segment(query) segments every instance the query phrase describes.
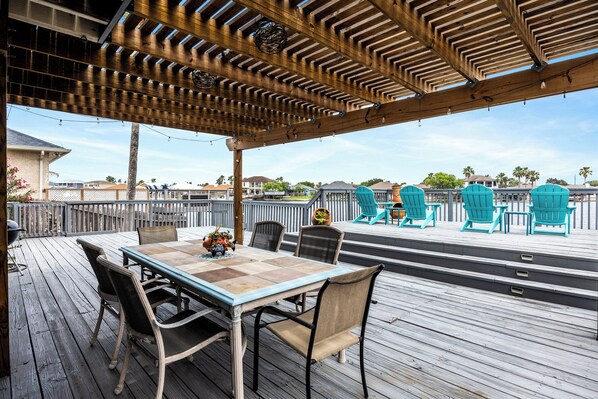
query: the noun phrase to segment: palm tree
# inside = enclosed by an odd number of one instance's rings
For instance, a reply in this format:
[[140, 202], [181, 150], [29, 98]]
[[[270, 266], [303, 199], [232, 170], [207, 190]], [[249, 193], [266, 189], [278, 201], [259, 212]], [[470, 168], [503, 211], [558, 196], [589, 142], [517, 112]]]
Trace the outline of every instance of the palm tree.
[[535, 182], [539, 180], [540, 178], [540, 173], [534, 170], [529, 170], [527, 176], [532, 185], [533, 186]]
[[502, 188], [507, 187], [508, 181], [509, 179], [507, 175], [503, 172], [500, 172], [496, 177], [497, 182], [499, 186], [499, 188]]
[[525, 177], [525, 184], [527, 184], [530, 179], [530, 174], [531, 170], [527, 167], [525, 167], [522, 169], [523, 177]]
[[469, 178], [470, 176], [475, 174], [475, 173], [474, 169], [470, 166], [467, 166], [463, 169], [463, 173], [466, 178]]
[[513, 175], [518, 181], [520, 185], [521, 183], [521, 177], [523, 177], [525, 175], [524, 170], [524, 168], [520, 166], [516, 166], [513, 171]]
[[587, 177], [591, 175], [592, 175], [592, 171], [590, 167], [589, 166], [585, 166], [580, 169], [579, 174], [581, 176], [584, 178], [584, 185], [587, 181]]

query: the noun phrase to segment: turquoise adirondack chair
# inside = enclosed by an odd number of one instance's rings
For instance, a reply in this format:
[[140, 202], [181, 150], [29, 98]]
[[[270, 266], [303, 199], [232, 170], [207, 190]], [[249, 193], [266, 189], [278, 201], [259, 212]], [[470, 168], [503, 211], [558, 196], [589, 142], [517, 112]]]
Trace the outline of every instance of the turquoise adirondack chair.
[[[356, 199], [361, 209], [361, 214], [353, 220], [353, 223], [361, 222], [365, 222], [371, 225], [374, 224], [383, 218], [385, 218], [385, 224], [388, 224], [389, 211], [387, 207], [393, 203], [379, 203], [375, 201], [374, 193], [370, 188], [363, 186], [359, 186], [354, 193]], [[380, 208], [380, 206], [384, 206], [384, 208]]]
[[[466, 230], [479, 231], [487, 232], [489, 234], [493, 233], [497, 226], [500, 226], [500, 232], [503, 228], [503, 216], [509, 205], [495, 205], [493, 201], [494, 193], [492, 189], [478, 184], [472, 184], [461, 190], [464, 205], [467, 215], [466, 220], [460, 230], [462, 232]], [[473, 223], [491, 224], [489, 228], [474, 228]]]
[[[431, 221], [435, 227], [436, 223], [436, 213], [441, 204], [437, 203], [426, 203], [425, 198], [424, 191], [416, 186], [405, 186], [400, 190], [400, 194], [405, 212], [405, 216], [398, 227], [419, 227], [423, 230]], [[413, 224], [413, 221], [421, 221], [423, 222], [420, 224]], [[432, 208], [431, 211], [427, 209]]]
[[[569, 190], [561, 186], [553, 184], [546, 184], [531, 190], [531, 196], [532, 204], [529, 208], [531, 213], [531, 235], [537, 232], [551, 234], [563, 234], [566, 238], [570, 234], [571, 214], [577, 208], [574, 206], [569, 206]], [[551, 226], [564, 226], [564, 231], [558, 230], [537, 230], [536, 225]]]

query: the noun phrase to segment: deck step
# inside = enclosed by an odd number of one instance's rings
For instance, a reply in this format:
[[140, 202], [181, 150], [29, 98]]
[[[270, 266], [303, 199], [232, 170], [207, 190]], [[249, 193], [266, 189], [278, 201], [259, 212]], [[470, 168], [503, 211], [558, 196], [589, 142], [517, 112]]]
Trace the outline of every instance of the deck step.
[[[598, 275], [595, 264], [593, 270], [578, 269], [570, 267], [559, 267], [528, 262], [504, 260], [466, 254], [392, 245], [344, 239], [340, 257], [340, 261], [360, 265], [385, 264], [388, 270], [404, 274], [517, 296], [577, 307], [597, 310], [596, 292], [598, 285]], [[297, 233], [290, 233], [286, 236], [281, 249], [295, 251]]]
[[[453, 242], [439, 241], [435, 241], [428, 239], [424, 239], [397, 237], [354, 232], [345, 232], [345, 240], [361, 242], [422, 250], [427, 250], [437, 252], [482, 257], [517, 262], [524, 260], [525, 262], [550, 266], [592, 271], [596, 271], [598, 259], [594, 258], [588, 254], [588, 257], [573, 256], [566, 253], [560, 254], [540, 252], [531, 250], [522, 251], [517, 249], [497, 248], [486, 246]], [[294, 238], [289, 233], [289, 240]], [[503, 234], [498, 232], [494, 234]], [[293, 241], [297, 241], [295, 237]]]

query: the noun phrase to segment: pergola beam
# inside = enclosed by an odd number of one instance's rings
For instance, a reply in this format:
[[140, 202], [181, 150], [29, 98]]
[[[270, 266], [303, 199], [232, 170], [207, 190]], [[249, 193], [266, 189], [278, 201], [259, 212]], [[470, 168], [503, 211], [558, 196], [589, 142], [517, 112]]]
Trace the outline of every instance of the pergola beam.
[[35, 52], [29, 52], [19, 49], [14, 50], [21, 50], [22, 54], [11, 59], [11, 67], [95, 85], [139, 94], [182, 103], [213, 110], [219, 110], [225, 113], [242, 116], [262, 121], [262, 126], [268, 123], [277, 124], [297, 123], [304, 119], [291, 115], [287, 115], [264, 108], [252, 107], [242, 103], [228, 101], [224, 99], [205, 95], [196, 91], [175, 87], [173, 88], [133, 76], [123, 74], [97, 68], [91, 68], [84, 64]]
[[275, 129], [268, 133], [260, 132], [252, 139], [227, 140], [227, 144], [230, 150], [241, 150], [276, 144], [305, 140], [332, 135], [351, 132], [444, 115], [448, 113], [462, 112], [553, 95], [598, 87], [598, 54], [592, 54], [546, 66], [540, 73], [530, 70], [522, 71], [485, 80], [472, 87], [466, 85], [432, 93], [419, 98], [415, 97], [383, 105], [379, 109], [371, 108], [350, 112], [343, 116], [326, 117], [313, 123], [304, 123], [288, 128]]
[[125, 104], [142, 108], [159, 110], [176, 115], [184, 115], [202, 121], [206, 124], [213, 122], [218, 123], [222, 121], [231, 122], [258, 129], [266, 127], [266, 121], [257, 121], [251, 118], [241, 115], [230, 114], [211, 109], [196, 107], [188, 104], [169, 101], [156, 97], [151, 97], [127, 91], [99, 86], [78, 81], [74, 81], [17, 68], [10, 66], [9, 71], [9, 79], [12, 84], [21, 84], [41, 89], [57, 91], [97, 100]]
[[548, 63], [547, 58], [536, 38], [531, 31], [517, 5], [515, 0], [494, 0], [497, 6], [503, 14], [517, 36], [530, 55], [534, 63], [535, 69], [540, 69]]
[[385, 0], [367, 0], [388, 18], [398, 25], [413, 37], [432, 51], [452, 68], [463, 76], [470, 82], [476, 82], [484, 78], [483, 74], [469, 61], [464, 57], [435, 29], [414, 11], [406, 1], [400, 0], [391, 1]]
[[[104, 48], [97, 44], [89, 42], [85, 43], [77, 39], [41, 28], [37, 29], [33, 26], [11, 19], [10, 26], [15, 30], [11, 42], [11, 46], [97, 67], [119, 72], [133, 76], [141, 76], [152, 81], [163, 83], [166, 88], [176, 90], [180, 88], [197, 91], [188, 74], [168, 68], [166, 62], [157, 65], [135, 57], [127, 57]], [[265, 95], [252, 90], [233, 88], [220, 84], [212, 89], [201, 89], [202, 94], [218, 97], [225, 101], [236, 101], [259, 108], [274, 110], [279, 113], [301, 117], [307, 119], [314, 115], [320, 117], [330, 113], [314, 107], [309, 107], [293, 104], [288, 101], [281, 101], [276, 95]]]
[[[358, 98], [372, 102], [384, 100], [381, 95], [349, 81], [344, 77], [328, 73], [321, 68], [300, 58], [295, 55], [284, 50], [278, 54], [266, 54], [260, 51], [254, 44], [248, 35], [244, 35], [238, 31], [233, 32], [227, 24], [220, 25], [213, 19], [203, 19], [199, 13], [189, 12], [185, 6], [175, 5], [167, 0], [134, 0], [134, 14], [155, 21], [185, 34], [189, 34], [238, 53], [245, 54], [256, 60], [264, 62], [305, 78]], [[290, 29], [295, 27], [291, 24]]]
[[286, 82], [279, 81], [275, 79], [238, 68], [216, 57], [201, 53], [195, 49], [188, 49], [184, 45], [174, 44], [169, 40], [161, 40], [150, 33], [145, 33], [138, 29], [132, 28], [126, 28], [122, 25], [117, 25], [112, 33], [112, 43], [130, 50], [146, 54], [193, 69], [197, 69], [217, 75], [221, 77], [253, 87], [263, 89], [269, 92], [275, 93], [306, 102], [328, 110], [339, 111], [349, 107], [346, 102], [321, 95]]

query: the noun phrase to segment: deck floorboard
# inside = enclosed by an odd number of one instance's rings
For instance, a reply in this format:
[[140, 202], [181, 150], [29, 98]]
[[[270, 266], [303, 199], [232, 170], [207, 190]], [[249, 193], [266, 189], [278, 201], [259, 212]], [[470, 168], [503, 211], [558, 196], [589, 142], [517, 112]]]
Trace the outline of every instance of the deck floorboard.
[[[596, 339], [596, 314], [592, 311], [509, 296], [387, 272], [382, 272], [375, 291], [366, 341], [366, 367], [370, 396], [374, 398], [555, 398], [598, 398], [598, 343]], [[95, 277], [74, 236], [22, 239], [22, 253], [17, 254], [28, 267], [22, 276], [12, 273], [9, 280], [12, 376], [0, 379], [0, 398], [66, 398], [71, 397], [112, 398], [121, 365], [112, 371], [106, 368], [115, 343], [119, 321], [106, 314], [96, 345], [90, 346], [89, 341], [97, 316], [99, 298], [95, 290]], [[244, 362], [246, 398], [302, 398], [306, 395], [303, 383], [305, 367], [303, 359], [266, 332], [263, 336], [259, 392], [255, 393], [248, 387], [252, 376], [253, 342], [253, 317], [247, 319], [248, 347]], [[182, 361], [167, 367], [166, 398], [224, 398], [230, 394], [230, 352], [226, 343], [216, 343], [196, 355], [193, 363]], [[358, 397], [362, 394], [358, 350], [356, 346], [347, 352], [347, 363], [339, 365], [333, 357], [315, 365], [312, 372], [313, 397], [320, 399]], [[157, 371], [145, 356], [138, 354], [132, 358], [125, 389], [119, 398], [152, 398], [155, 391]], [[543, 236], [549, 242], [536, 242], [536, 236], [526, 242], [526, 247], [578, 255], [593, 249], [592, 235], [575, 238]], [[455, 237], [448, 229], [436, 228], [434, 240], [466, 241], [481, 245], [512, 246], [525, 240], [516, 230], [507, 235], [470, 233]], [[119, 233], [83, 237], [104, 247], [110, 260], [121, 263], [119, 247], [138, 243], [136, 233]], [[340, 223], [343, 229], [401, 236], [403, 232], [394, 226], [354, 226]], [[202, 238], [209, 228], [179, 230], [179, 239]], [[175, 309], [166, 306], [157, 313], [161, 317], [168, 317]], [[408, 229], [410, 235], [430, 235], [424, 230]]]

